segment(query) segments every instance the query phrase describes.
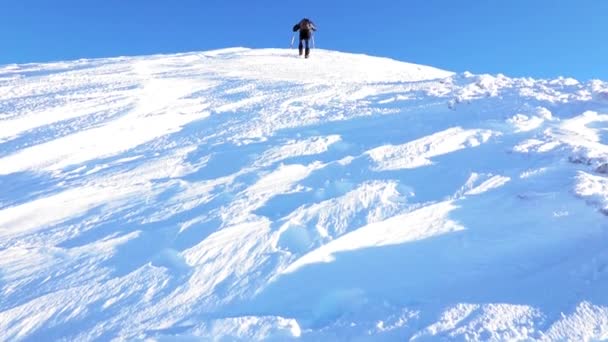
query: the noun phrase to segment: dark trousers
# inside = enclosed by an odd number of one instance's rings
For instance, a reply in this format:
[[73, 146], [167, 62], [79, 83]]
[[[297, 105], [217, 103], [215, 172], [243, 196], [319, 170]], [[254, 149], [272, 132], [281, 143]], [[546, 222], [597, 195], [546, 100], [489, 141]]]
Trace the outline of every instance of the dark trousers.
[[299, 41], [299, 55], [302, 55], [304, 51], [304, 47], [305, 49], [305, 57], [308, 57], [310, 52], [309, 43], [309, 41], [311, 37], [311, 32], [308, 30], [300, 30]]
[[299, 43], [299, 53], [300, 57], [303, 53], [304, 46], [305, 44], [305, 57], [308, 57], [310, 52], [309, 45], [309, 39], [305, 39], [303, 40], [301, 39]]

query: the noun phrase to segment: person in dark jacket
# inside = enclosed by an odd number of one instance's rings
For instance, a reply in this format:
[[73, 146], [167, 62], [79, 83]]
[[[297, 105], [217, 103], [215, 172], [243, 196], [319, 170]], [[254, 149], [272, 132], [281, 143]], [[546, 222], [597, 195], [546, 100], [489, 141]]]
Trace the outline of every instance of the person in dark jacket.
[[317, 30], [314, 24], [310, 19], [303, 18], [300, 22], [293, 27], [293, 32], [299, 31], [299, 53], [300, 57], [303, 53], [304, 47], [303, 41], [305, 44], [305, 58], [309, 57], [310, 50], [309, 45], [309, 41], [312, 37], [312, 32]]

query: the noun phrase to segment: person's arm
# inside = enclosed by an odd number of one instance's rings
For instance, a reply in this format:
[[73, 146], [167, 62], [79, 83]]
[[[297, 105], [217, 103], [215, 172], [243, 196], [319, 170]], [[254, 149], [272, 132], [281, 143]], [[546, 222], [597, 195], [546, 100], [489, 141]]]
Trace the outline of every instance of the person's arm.
[[293, 30], [293, 32], [295, 32], [299, 30], [300, 28], [299, 22], [298, 24], [294, 25]]

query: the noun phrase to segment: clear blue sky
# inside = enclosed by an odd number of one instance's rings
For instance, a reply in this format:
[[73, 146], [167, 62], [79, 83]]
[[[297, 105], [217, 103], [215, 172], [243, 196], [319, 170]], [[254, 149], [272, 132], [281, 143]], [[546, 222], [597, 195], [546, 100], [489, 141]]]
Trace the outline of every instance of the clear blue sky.
[[458, 72], [469, 71], [476, 73], [503, 73], [509, 76], [551, 77], [570, 76], [584, 81], [593, 78], [608, 80], [608, 0], [322, 0], [292, 1], [288, 0], [36, 0], [0, 0], [0, 64], [61, 60], [82, 58], [194, 51], [239, 46], [256, 48], [271, 47], [288, 47], [291, 36], [291, 27], [304, 15], [313, 19], [319, 28], [316, 37], [316, 46], [328, 49], [389, 57], [404, 61], [434, 66]]

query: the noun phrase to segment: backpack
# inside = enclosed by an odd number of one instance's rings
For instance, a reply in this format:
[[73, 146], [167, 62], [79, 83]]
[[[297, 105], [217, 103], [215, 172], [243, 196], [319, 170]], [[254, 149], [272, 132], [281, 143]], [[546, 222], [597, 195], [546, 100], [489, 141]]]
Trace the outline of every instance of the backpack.
[[312, 30], [314, 29], [314, 25], [310, 20], [305, 18], [304, 20], [303, 18], [299, 25], [300, 26], [300, 30]]

